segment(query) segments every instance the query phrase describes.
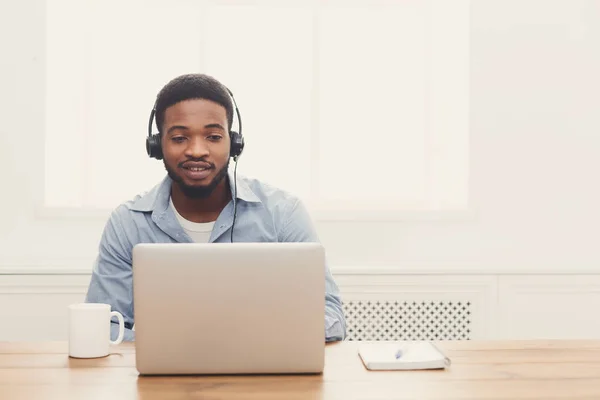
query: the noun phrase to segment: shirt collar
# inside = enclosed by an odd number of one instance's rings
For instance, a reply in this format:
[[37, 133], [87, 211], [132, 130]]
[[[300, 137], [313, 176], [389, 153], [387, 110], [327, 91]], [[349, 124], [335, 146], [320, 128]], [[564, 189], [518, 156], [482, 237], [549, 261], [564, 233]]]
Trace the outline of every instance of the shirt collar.
[[[154, 211], [159, 212], [163, 212], [168, 208], [172, 184], [173, 182], [167, 174], [164, 179], [157, 185], [149, 191], [138, 197], [133, 201], [130, 207], [133, 211], [148, 212]], [[237, 182], [237, 188], [234, 187], [234, 176], [229, 170], [228, 173], [231, 193], [237, 192], [236, 199], [251, 203], [261, 203], [260, 199], [252, 190], [245, 179], [238, 177]]]

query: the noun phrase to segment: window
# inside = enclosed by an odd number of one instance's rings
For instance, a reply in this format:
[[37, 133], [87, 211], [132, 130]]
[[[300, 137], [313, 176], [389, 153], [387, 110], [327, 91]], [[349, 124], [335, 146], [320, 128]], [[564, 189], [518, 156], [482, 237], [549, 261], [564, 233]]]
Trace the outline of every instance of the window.
[[238, 173], [264, 180], [301, 196], [313, 211], [368, 215], [373, 211], [424, 211], [463, 210], [468, 207], [469, 1], [301, 1], [278, 2], [265, 0], [161, 1], [52, 0], [47, 2], [47, 114], [44, 207], [83, 210], [109, 210], [158, 183], [166, 173], [161, 162], [147, 157], [144, 144], [149, 114], [159, 89], [174, 76], [190, 72], [204, 72], [216, 77], [234, 92], [242, 117], [246, 147], [239, 161]]

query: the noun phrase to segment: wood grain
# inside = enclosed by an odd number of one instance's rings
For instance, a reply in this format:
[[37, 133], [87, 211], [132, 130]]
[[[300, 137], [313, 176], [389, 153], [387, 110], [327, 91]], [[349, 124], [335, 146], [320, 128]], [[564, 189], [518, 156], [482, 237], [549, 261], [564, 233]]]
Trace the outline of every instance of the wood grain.
[[359, 342], [345, 342], [326, 345], [325, 372], [321, 375], [265, 375], [144, 377], [138, 374], [135, 368], [135, 346], [131, 343], [115, 346], [111, 355], [97, 359], [72, 359], [67, 356], [67, 344], [62, 342], [24, 343], [0, 343], [0, 399], [108, 399], [112, 400], [129, 399], [155, 400], [162, 399], [456, 399], [494, 400], [499, 399], [600, 399], [600, 340], [582, 341], [540, 341], [438, 342], [437, 345], [452, 359], [452, 366], [447, 371], [369, 371], [365, 369], [357, 353]]

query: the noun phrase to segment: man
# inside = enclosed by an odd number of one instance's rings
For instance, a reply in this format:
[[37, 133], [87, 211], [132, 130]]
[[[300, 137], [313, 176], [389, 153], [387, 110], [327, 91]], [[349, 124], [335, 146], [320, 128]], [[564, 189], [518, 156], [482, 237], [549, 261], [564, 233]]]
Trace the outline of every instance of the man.
[[[113, 211], [104, 229], [85, 302], [107, 303], [123, 315], [126, 327], [125, 340], [135, 340], [132, 283], [132, 249], [137, 243], [190, 242], [230, 242], [233, 237], [236, 242], [317, 242], [318, 238], [307, 211], [299, 199], [283, 191], [256, 180], [237, 178], [237, 186], [228, 170], [231, 152], [239, 153], [239, 136], [231, 137], [234, 112], [230, 94], [224, 86], [212, 77], [199, 74], [190, 74], [175, 78], [159, 92], [155, 106], [155, 115], [159, 133], [149, 152], [153, 157], [162, 158], [168, 174], [160, 183], [148, 192], [122, 204]], [[343, 340], [347, 331], [338, 288], [326, 266], [325, 283], [325, 341]], [[119, 325], [112, 323], [111, 336], [116, 339]]]

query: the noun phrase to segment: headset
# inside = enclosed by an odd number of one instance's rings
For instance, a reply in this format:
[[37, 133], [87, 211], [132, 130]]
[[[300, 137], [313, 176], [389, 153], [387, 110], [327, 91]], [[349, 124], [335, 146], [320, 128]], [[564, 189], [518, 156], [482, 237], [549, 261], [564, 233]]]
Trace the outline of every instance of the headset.
[[[242, 135], [242, 123], [240, 113], [236, 102], [232, 92], [227, 88], [225, 88], [228, 92], [233, 102], [238, 122], [239, 132], [233, 131], [230, 130], [230, 137], [231, 141], [230, 148], [230, 156], [236, 163], [238, 158], [242, 153], [244, 146], [244, 138]], [[148, 129], [148, 135], [146, 139], [146, 150], [149, 157], [158, 159], [159, 160], [163, 158], [163, 155], [161, 145], [161, 133], [156, 134], [152, 134], [152, 127], [156, 111], [156, 101], [150, 114]]]
[[[225, 87], [233, 102], [238, 123], [239, 132], [230, 130], [230, 158], [233, 158], [235, 163], [234, 174], [234, 191], [233, 195], [234, 209], [233, 220], [230, 233], [230, 242], [233, 242], [233, 233], [237, 211], [237, 162], [239, 157], [243, 151], [245, 143], [244, 138], [242, 135], [242, 123], [240, 113], [235, 99], [232, 92], [227, 88]], [[161, 144], [161, 133], [156, 134], [152, 134], [152, 127], [156, 111], [156, 101], [150, 114], [148, 129], [148, 135], [146, 139], [146, 150], [149, 157], [161, 160], [163, 156]]]

